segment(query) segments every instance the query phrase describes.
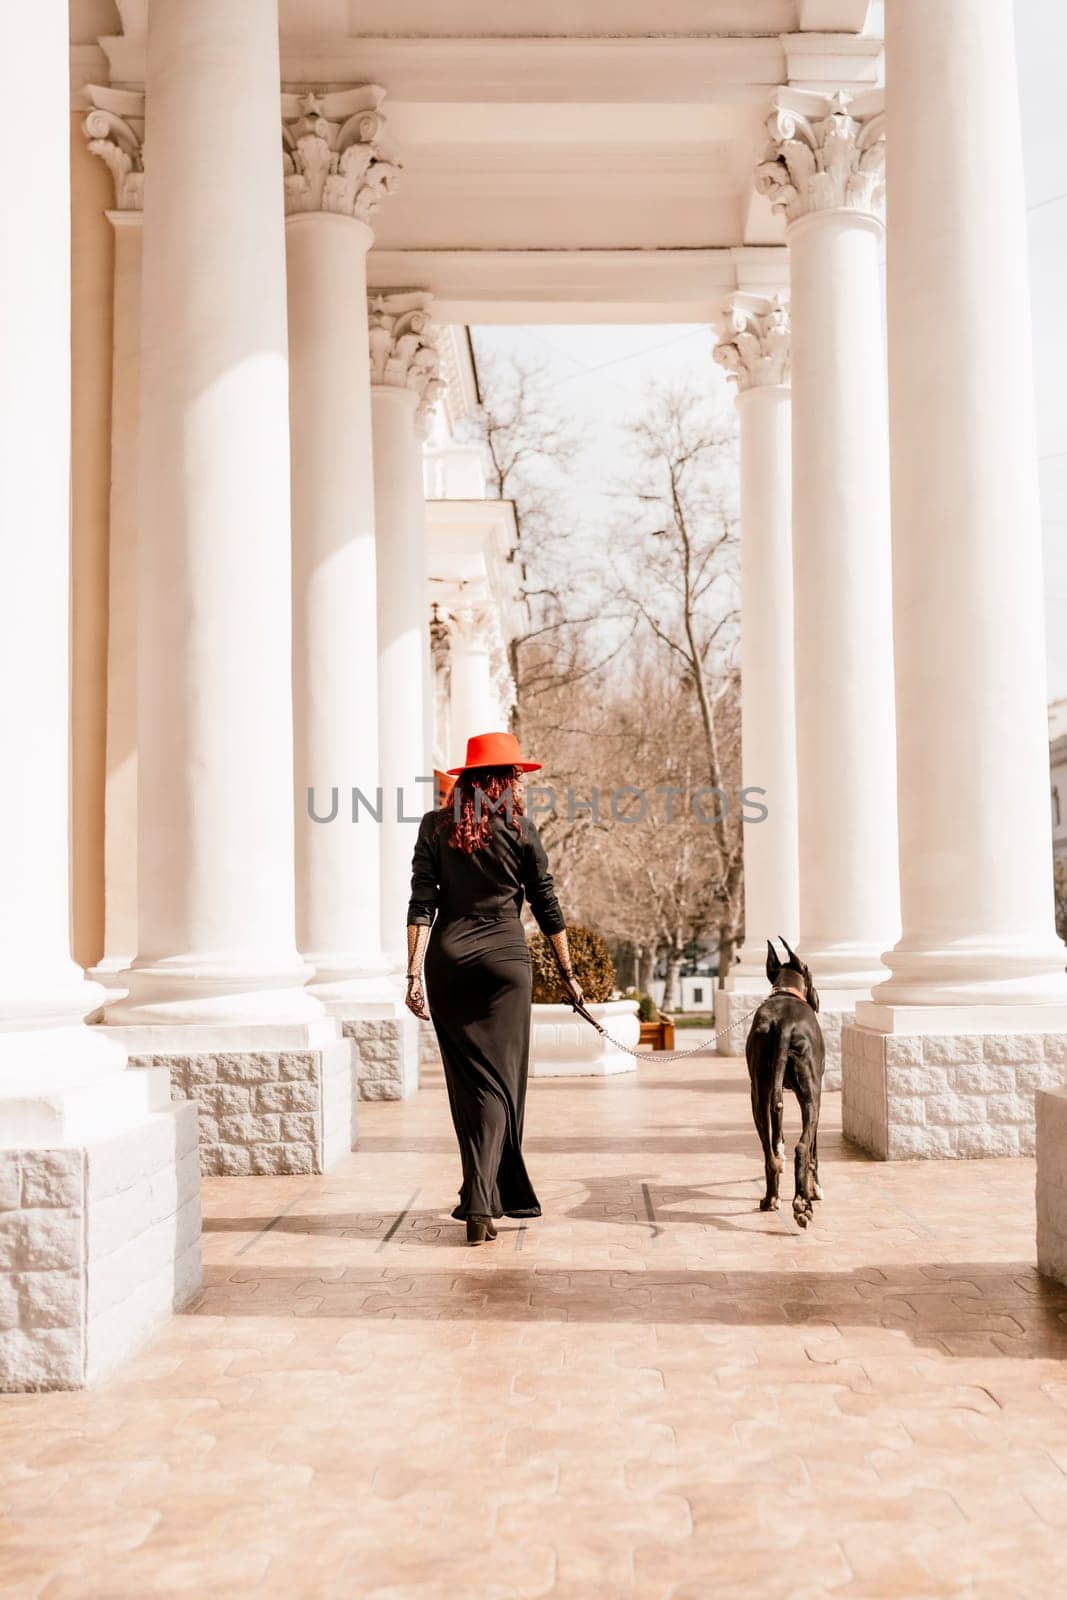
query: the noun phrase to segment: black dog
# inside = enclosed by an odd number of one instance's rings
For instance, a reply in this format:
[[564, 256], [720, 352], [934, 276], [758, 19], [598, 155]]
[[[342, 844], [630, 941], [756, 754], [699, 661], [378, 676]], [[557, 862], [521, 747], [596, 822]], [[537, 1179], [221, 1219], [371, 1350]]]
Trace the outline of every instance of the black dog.
[[789, 959], [783, 965], [769, 940], [766, 973], [773, 992], [759, 1007], [751, 1023], [746, 1046], [753, 1116], [764, 1154], [767, 1189], [760, 1210], [777, 1210], [784, 1151], [783, 1128], [783, 1088], [794, 1091], [802, 1111], [802, 1132], [795, 1151], [795, 1194], [792, 1206], [796, 1223], [804, 1229], [813, 1218], [812, 1200], [823, 1198], [818, 1181], [817, 1135], [824, 1062], [824, 1040], [816, 1016], [820, 1002], [807, 966], [779, 935]]

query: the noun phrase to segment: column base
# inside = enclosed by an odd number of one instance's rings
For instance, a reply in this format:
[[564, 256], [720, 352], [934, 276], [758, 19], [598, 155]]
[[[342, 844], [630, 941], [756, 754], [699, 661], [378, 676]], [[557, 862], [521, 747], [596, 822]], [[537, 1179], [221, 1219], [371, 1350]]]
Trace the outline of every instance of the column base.
[[863, 998], [868, 997], [873, 987], [884, 981], [889, 976], [882, 955], [884, 944], [820, 943], [813, 939], [803, 939], [797, 950], [809, 967], [821, 997], [824, 990], [849, 994]]
[[1035, 943], [1007, 943], [978, 939], [962, 939], [936, 950], [924, 945], [911, 949], [901, 943], [885, 956], [892, 974], [875, 988], [872, 999], [886, 1007], [924, 1009], [1035, 1007], [1067, 1006], [1067, 952], [1062, 941], [1055, 936]]
[[308, 985], [308, 992], [320, 1002], [326, 1015], [341, 1017], [364, 1006], [372, 1008], [393, 1003], [397, 997], [397, 980], [394, 968], [384, 966], [373, 970], [363, 969], [357, 971], [326, 967], [316, 967], [314, 977]]
[[[122, 1363], [158, 1325], [187, 1304], [201, 1288], [200, 1201], [195, 1107], [187, 1102], [170, 1105], [129, 1121], [121, 1130], [72, 1143], [26, 1144], [0, 1149], [0, 1387], [5, 1392], [79, 1388], [102, 1377]], [[4, 1124], [4, 1105], [0, 1101], [0, 1130]]]
[[1037, 1261], [1040, 1272], [1067, 1285], [1067, 1086], [1039, 1091], [1036, 1095], [1036, 1156]]
[[936, 1159], [1029, 1155], [1035, 1150], [1035, 1092], [1058, 1088], [1063, 1084], [1067, 1051], [1067, 1007], [960, 1007], [948, 1018], [943, 1007], [927, 1013], [929, 1026], [922, 1031], [915, 1008], [882, 1007], [868, 1003], [859, 1005], [855, 1020], [845, 1025], [842, 1037], [843, 1094], [842, 1113], [844, 1136], [881, 1160]]
[[[126, 998], [129, 992], [129, 986], [125, 976], [132, 964], [134, 958], [130, 956], [106, 957], [94, 967], [86, 971], [86, 977], [104, 990], [103, 1008], [115, 1004]], [[90, 1020], [100, 1020], [95, 1014]]]
[[190, 958], [134, 966], [117, 976], [120, 984], [126, 986], [125, 997], [107, 1006], [103, 1020], [110, 1026], [181, 1028], [200, 1026], [303, 1024], [313, 1022], [324, 1015], [320, 1002], [303, 986], [312, 975], [312, 967], [299, 963], [252, 969], [236, 963], [206, 963]]
[[167, 1068], [172, 1098], [196, 1100], [199, 1109], [200, 1167], [204, 1177], [326, 1172], [349, 1155], [357, 1140], [355, 1053], [336, 1021], [326, 1018], [302, 1024], [163, 1027], [157, 1026], [107, 1026], [105, 1031], [127, 1049], [130, 1069]]

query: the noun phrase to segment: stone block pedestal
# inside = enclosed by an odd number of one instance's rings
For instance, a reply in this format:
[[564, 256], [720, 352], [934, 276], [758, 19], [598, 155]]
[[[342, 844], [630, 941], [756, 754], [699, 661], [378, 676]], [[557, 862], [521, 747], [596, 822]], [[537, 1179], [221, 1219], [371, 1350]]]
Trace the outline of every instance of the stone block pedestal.
[[325, 1172], [345, 1158], [357, 1144], [356, 1051], [333, 1020], [312, 1023], [256, 1027], [187, 1026], [181, 1030], [143, 1027], [110, 1027], [106, 1030], [128, 1049], [130, 1070], [166, 1067], [174, 1100], [193, 1099], [198, 1105], [201, 1170], [204, 1176], [246, 1176]]
[[418, 1029], [418, 1057], [420, 1069], [426, 1067], [441, 1066], [441, 1052], [432, 1023], [420, 1023]]
[[744, 1057], [747, 1034], [751, 1022], [740, 1022], [769, 992], [769, 987], [765, 983], [749, 992], [734, 988], [715, 989], [714, 1014], [714, 1025], [717, 1033], [722, 1029], [730, 1028], [730, 1032], [717, 1039], [715, 1047], [717, 1054], [728, 1057]]
[[1067, 1087], [1062, 1087], [1039, 1091], [1036, 1096], [1036, 1155], [1037, 1258], [1039, 1271], [1067, 1285]]
[[200, 1206], [196, 1107], [185, 1101], [152, 1112], [112, 1134], [93, 1137], [83, 1143], [0, 1149], [0, 1390], [76, 1389], [105, 1375], [134, 1351], [153, 1329], [196, 1295], [201, 1283]]
[[823, 1082], [823, 1091], [836, 1092], [842, 1089], [842, 1034], [844, 1025], [852, 1020], [854, 1013], [852, 1009], [827, 1006], [820, 995], [821, 1008], [818, 1014], [818, 1019], [825, 1043], [825, 1066]]
[[357, 1088], [359, 1098], [366, 1100], [399, 1100], [408, 1098], [417, 1092], [422, 1051], [421, 1030], [425, 1028], [400, 1002], [389, 1007], [387, 1013], [370, 1016], [340, 1016], [344, 1037], [353, 1042], [358, 1055]]
[[1062, 1086], [1067, 1037], [1063, 1032], [884, 1032], [854, 1021], [845, 1023], [842, 1035], [842, 1121], [845, 1136], [878, 1158], [887, 1160], [1030, 1155], [1035, 1150], [1035, 1092]]

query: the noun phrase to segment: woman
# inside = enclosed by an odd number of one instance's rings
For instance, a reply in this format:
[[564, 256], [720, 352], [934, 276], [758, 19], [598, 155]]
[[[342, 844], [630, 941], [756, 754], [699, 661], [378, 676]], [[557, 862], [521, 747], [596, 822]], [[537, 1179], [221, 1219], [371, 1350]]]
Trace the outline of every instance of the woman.
[[[520, 916], [525, 896], [540, 928], [551, 941], [570, 993], [581, 1003], [583, 993], [571, 967], [566, 933], [544, 849], [533, 823], [525, 816], [520, 775], [541, 769], [539, 763], [523, 761], [517, 739], [506, 732], [471, 737], [464, 767], [449, 770], [457, 779], [454, 792], [422, 819], [414, 852], [408, 923], [407, 1005], [418, 1017], [433, 1022], [441, 1050], [452, 1116], [461, 1154], [462, 1186], [454, 1217], [466, 1221], [467, 1243], [477, 1245], [496, 1237], [494, 1217], [537, 1217], [542, 1213], [521, 1152], [530, 1032], [532, 974]], [[427, 985], [421, 982], [424, 955]]]

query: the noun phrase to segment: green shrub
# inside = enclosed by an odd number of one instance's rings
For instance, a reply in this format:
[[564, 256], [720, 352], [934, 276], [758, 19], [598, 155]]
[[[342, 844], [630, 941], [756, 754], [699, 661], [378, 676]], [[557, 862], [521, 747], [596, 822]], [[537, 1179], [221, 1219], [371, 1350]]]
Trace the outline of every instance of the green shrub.
[[[615, 987], [615, 968], [603, 939], [593, 930], [580, 926], [568, 927], [567, 934], [572, 965], [582, 987], [586, 1003], [598, 1003], [609, 999]], [[533, 975], [533, 1002], [537, 1004], [556, 1004], [564, 1001], [564, 986], [549, 939], [538, 931], [531, 938], [529, 944]]]
[[659, 1008], [651, 995], [641, 994], [638, 997], [638, 1018], [643, 1023], [658, 1021], [659, 1016]]

